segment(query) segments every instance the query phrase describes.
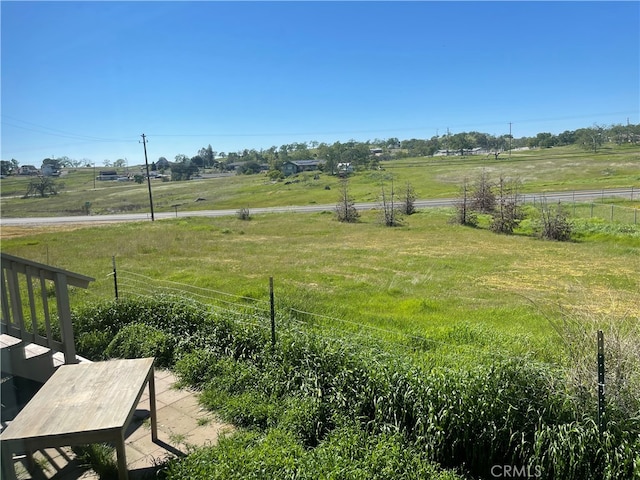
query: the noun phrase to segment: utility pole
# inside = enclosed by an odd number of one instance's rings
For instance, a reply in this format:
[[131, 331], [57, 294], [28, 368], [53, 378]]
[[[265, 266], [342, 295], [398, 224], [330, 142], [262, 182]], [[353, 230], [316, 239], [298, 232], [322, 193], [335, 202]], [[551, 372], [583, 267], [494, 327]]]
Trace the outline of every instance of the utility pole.
[[141, 136], [143, 145], [145, 158], [146, 172], [148, 187], [150, 206], [151, 216], [151, 220], [154, 221], [154, 213], [152, 195], [151, 185], [150, 181], [149, 168], [147, 156], [146, 145], [147, 141], [144, 132]]

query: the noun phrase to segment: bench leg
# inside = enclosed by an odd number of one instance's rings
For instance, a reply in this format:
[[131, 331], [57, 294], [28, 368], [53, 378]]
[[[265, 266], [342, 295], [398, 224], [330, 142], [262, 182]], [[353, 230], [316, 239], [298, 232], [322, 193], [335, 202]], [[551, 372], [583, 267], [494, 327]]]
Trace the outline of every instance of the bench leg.
[[126, 456], [125, 446], [124, 431], [121, 431], [118, 440], [116, 441], [116, 445], [117, 459], [119, 475], [119, 480], [128, 480], [128, 474]]
[[148, 381], [149, 392], [150, 412], [151, 427], [152, 439], [153, 442], [156, 442], [158, 438], [157, 427], [157, 415], [156, 402], [155, 381], [154, 368], [152, 365], [151, 369], [150, 374]]

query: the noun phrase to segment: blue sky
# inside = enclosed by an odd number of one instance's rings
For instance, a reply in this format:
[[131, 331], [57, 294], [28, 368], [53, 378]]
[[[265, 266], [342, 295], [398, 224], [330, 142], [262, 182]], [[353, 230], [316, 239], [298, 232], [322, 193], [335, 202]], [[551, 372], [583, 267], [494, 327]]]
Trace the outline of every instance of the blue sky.
[[70, 2], [1, 2], [1, 159], [15, 158], [22, 164], [38, 164], [49, 156], [95, 160], [127, 158], [129, 165], [144, 162], [140, 134], [147, 134], [149, 161], [181, 154], [192, 156], [210, 143], [217, 152], [267, 148], [293, 142], [425, 138], [438, 134], [475, 130], [497, 135], [508, 133], [510, 121], [514, 137], [531, 136], [543, 131], [555, 133], [600, 124], [640, 123], [640, 2]]

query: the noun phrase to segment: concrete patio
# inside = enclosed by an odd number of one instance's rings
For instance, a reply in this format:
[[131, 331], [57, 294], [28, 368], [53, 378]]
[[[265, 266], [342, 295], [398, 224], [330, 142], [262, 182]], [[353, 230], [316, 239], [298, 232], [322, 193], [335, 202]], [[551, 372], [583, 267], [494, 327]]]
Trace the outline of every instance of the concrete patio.
[[[127, 431], [125, 445], [129, 478], [133, 480], [152, 478], [157, 465], [168, 458], [187, 454], [190, 447], [216, 444], [219, 436], [232, 431], [233, 427], [216, 419], [214, 415], [200, 407], [196, 392], [186, 389], [175, 389], [176, 377], [168, 370], [155, 370], [156, 401], [158, 425], [158, 443], [152, 443], [149, 421], [149, 409], [148, 386], [143, 394], [137, 408], [133, 419]], [[40, 480], [44, 479], [67, 480], [98, 480], [99, 476], [78, 461], [69, 447], [46, 449], [35, 454], [35, 468], [28, 472], [24, 460], [19, 458], [15, 462], [17, 477], [21, 480]]]

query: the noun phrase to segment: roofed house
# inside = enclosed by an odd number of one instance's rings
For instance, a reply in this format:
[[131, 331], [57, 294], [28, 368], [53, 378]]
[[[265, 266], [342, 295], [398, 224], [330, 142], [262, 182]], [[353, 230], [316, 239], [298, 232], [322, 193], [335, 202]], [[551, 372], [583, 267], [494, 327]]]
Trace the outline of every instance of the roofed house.
[[110, 180], [118, 180], [119, 176], [116, 170], [103, 170], [105, 171], [100, 171], [98, 177], [97, 175], [97, 180], [105, 181]]
[[306, 171], [313, 171], [318, 170], [320, 165], [325, 162], [321, 160], [311, 159], [308, 160], [304, 160], [288, 161], [284, 162], [282, 167], [282, 171], [285, 176], [289, 176], [298, 173]]
[[35, 166], [31, 165], [24, 165], [20, 167], [19, 168], [18, 174], [20, 175], [38, 175], [39, 171]]

